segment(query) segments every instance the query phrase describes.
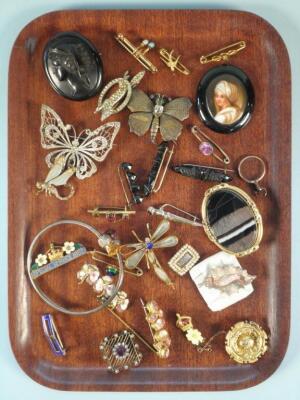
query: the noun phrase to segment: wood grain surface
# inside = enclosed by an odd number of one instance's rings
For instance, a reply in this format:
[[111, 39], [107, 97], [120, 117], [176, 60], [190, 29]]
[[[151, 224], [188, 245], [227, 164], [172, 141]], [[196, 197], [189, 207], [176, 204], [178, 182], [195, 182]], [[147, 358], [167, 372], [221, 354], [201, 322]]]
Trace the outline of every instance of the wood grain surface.
[[[184, 10], [129, 11], [61, 11], [39, 17], [23, 29], [12, 48], [9, 76], [9, 226], [9, 328], [12, 347], [17, 360], [26, 373], [39, 383], [62, 390], [155, 391], [234, 390], [258, 384], [274, 372], [285, 354], [289, 336], [290, 294], [290, 71], [287, 51], [278, 33], [266, 21], [252, 14], [232, 11]], [[70, 218], [86, 221], [102, 231], [112, 227], [124, 243], [133, 241], [130, 231], [134, 228], [143, 238], [146, 233], [145, 224], [150, 221], [154, 228], [160, 220], [146, 215], [147, 206], [170, 203], [194, 213], [199, 213], [204, 193], [212, 184], [185, 178], [170, 171], [160, 192], [145, 200], [143, 204], [136, 207], [137, 215], [129, 221], [111, 225], [107, 222], [88, 215], [86, 210], [97, 205], [123, 205], [124, 201], [117, 174], [117, 165], [123, 161], [133, 162], [135, 172], [145, 177], [151, 166], [157, 148], [149, 142], [149, 133], [140, 138], [128, 131], [128, 110], [108, 119], [121, 121], [122, 125], [113, 150], [91, 178], [81, 181], [73, 179], [76, 195], [68, 203], [34, 193], [35, 182], [45, 178], [48, 171], [45, 161], [46, 151], [41, 148], [39, 128], [41, 103], [47, 104], [61, 116], [64, 122], [73, 124], [78, 132], [84, 127], [94, 129], [101, 124], [99, 116], [94, 113], [98, 97], [82, 102], [73, 102], [57, 95], [46, 79], [42, 64], [42, 53], [47, 41], [61, 31], [78, 31], [92, 41], [103, 57], [105, 83], [129, 70], [135, 75], [142, 68], [114, 39], [115, 32], [122, 32], [133, 41], [146, 37], [152, 39], [161, 47], [176, 49], [192, 72], [188, 77], [170, 72], [160, 61], [157, 50], [148, 55], [159, 68], [158, 74], [147, 73], [139, 87], [146, 92], [159, 92], [172, 97], [187, 96], [194, 101], [198, 82], [211, 65], [201, 66], [198, 57], [238, 40], [245, 40], [248, 48], [229, 61], [245, 71], [254, 86], [256, 102], [252, 119], [246, 127], [231, 135], [222, 135], [211, 132], [211, 136], [230, 154], [235, 169], [242, 156], [253, 154], [263, 157], [267, 164], [267, 175], [264, 182], [269, 190], [269, 196], [255, 198], [264, 220], [264, 236], [259, 251], [240, 260], [243, 267], [256, 276], [254, 294], [221, 312], [210, 312], [188, 275], [181, 278], [168, 268], [167, 261], [182, 244], [189, 243], [199, 251], [203, 260], [219, 250], [207, 238], [202, 229], [172, 224], [170, 231], [180, 238], [178, 247], [156, 253], [175, 283], [175, 291], [167, 287], [149, 270], [140, 278], [126, 276], [123, 287], [131, 299], [131, 306], [122, 317], [151, 341], [139, 299], [156, 300], [165, 311], [172, 340], [171, 355], [167, 360], [160, 360], [141, 345], [145, 357], [140, 367], [115, 376], [107, 371], [98, 349], [101, 338], [124, 328], [106, 310], [87, 317], [72, 317], [55, 312], [42, 302], [30, 285], [25, 266], [28, 248], [33, 238], [42, 227], [59, 219]], [[254, 365], [237, 365], [225, 353], [223, 336], [217, 339], [212, 353], [199, 354], [175, 326], [176, 312], [193, 317], [194, 324], [207, 338], [220, 329], [228, 329], [239, 320], [252, 320], [264, 327], [270, 336], [268, 353]], [[44, 290], [66, 305], [95, 305], [90, 289], [77, 286], [75, 265], [53, 272], [42, 283]], [[187, 127], [193, 124], [201, 125], [194, 107], [176, 147], [173, 163], [190, 162], [204, 164], [215, 163], [198, 152], [197, 143]], [[67, 350], [67, 356], [59, 358], [53, 356], [43, 335], [40, 318], [46, 312], [53, 313]], [[45, 250], [52, 234], [56, 242], [68, 240], [82, 241], [89, 246], [96, 246], [95, 239], [79, 229], [58, 229], [42, 241], [40, 251]], [[252, 195], [250, 188], [236, 176], [233, 183]]]

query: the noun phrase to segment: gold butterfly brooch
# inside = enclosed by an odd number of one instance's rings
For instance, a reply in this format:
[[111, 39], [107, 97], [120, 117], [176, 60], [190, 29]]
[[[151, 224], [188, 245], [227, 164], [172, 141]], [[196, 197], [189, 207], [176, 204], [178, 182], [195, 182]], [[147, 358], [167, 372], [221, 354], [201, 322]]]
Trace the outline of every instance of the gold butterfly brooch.
[[192, 102], [186, 97], [177, 98], [172, 100], [161, 94], [156, 94], [149, 96], [140, 89], [133, 89], [131, 98], [127, 106], [131, 112], [128, 122], [129, 122], [130, 131], [139, 136], [144, 135], [150, 128], [151, 140], [154, 144], [159, 130], [164, 141], [175, 141], [181, 133], [183, 126], [181, 122], [189, 117], [189, 111], [192, 106]]

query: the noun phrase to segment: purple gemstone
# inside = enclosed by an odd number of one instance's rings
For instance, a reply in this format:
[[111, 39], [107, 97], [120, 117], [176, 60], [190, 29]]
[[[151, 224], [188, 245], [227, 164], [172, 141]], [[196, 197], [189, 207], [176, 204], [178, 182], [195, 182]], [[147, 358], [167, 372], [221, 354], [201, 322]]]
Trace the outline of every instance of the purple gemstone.
[[116, 352], [117, 356], [121, 357], [125, 357], [124, 356], [126, 353], [127, 349], [125, 345], [121, 344], [119, 344], [116, 349]]
[[208, 156], [212, 154], [214, 150], [213, 146], [208, 142], [203, 142], [199, 145], [199, 149], [202, 154], [206, 156]]
[[153, 249], [153, 243], [152, 242], [148, 242], [147, 244], [146, 242], [146, 248], [149, 250]]

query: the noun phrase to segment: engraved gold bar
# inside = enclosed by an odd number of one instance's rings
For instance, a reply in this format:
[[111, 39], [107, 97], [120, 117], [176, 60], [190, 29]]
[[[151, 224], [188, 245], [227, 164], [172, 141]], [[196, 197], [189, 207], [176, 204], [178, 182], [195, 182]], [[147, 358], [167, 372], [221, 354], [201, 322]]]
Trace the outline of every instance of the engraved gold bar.
[[116, 215], [131, 215], [136, 214], [136, 211], [132, 210], [128, 210], [120, 208], [106, 208], [96, 207], [96, 208], [91, 210], [87, 210], [88, 212], [94, 216], [107, 215], [113, 214]]
[[143, 53], [141, 50], [142, 49], [141, 45], [137, 47], [132, 44], [124, 35], [119, 33], [115, 37], [115, 38], [127, 51], [149, 71], [153, 73], [157, 72], [158, 71], [157, 67], [144, 55], [149, 51], [149, 49], [145, 49]]

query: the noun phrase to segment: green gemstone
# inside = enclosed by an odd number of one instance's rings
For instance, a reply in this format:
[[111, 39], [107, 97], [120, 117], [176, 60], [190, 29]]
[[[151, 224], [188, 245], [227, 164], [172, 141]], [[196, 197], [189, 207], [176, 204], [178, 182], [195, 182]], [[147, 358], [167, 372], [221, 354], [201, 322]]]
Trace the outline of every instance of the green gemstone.
[[80, 248], [81, 246], [81, 244], [79, 243], [75, 243], [74, 246], [76, 250]]
[[114, 276], [118, 274], [118, 269], [116, 267], [110, 266], [106, 268], [106, 271], [107, 275]]
[[35, 264], [32, 264], [31, 268], [32, 272], [33, 270], [37, 270], [39, 267], [37, 263], [33, 263]]

